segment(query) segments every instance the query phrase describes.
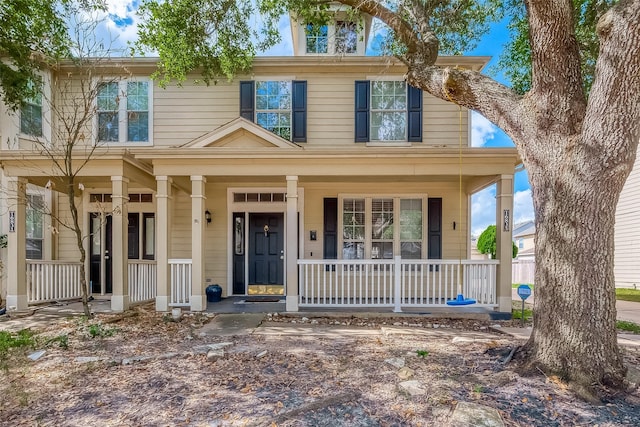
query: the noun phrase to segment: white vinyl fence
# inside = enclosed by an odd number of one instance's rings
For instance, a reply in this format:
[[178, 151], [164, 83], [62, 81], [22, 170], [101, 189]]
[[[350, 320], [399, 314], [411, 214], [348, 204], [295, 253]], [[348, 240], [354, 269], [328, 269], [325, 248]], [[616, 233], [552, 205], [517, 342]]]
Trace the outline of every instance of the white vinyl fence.
[[512, 283], [517, 284], [534, 284], [535, 268], [535, 260], [513, 260], [512, 265]]

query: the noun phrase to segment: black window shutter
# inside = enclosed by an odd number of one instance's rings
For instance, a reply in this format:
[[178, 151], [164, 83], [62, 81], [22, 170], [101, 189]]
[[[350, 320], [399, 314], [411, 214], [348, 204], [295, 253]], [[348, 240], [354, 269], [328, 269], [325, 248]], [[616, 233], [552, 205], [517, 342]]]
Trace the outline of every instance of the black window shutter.
[[254, 122], [254, 99], [255, 81], [240, 81], [240, 116], [250, 121]]
[[428, 259], [442, 259], [442, 198], [428, 198]]
[[292, 81], [292, 142], [306, 142], [307, 138], [306, 134], [307, 130], [307, 81]]
[[355, 142], [369, 142], [369, 100], [370, 82], [365, 80], [366, 81], [355, 81]]
[[324, 206], [323, 253], [324, 259], [337, 259], [337, 240], [338, 208], [338, 202], [337, 198], [324, 198]]
[[410, 85], [407, 85], [408, 91], [408, 142], [422, 142], [422, 92], [421, 90]]

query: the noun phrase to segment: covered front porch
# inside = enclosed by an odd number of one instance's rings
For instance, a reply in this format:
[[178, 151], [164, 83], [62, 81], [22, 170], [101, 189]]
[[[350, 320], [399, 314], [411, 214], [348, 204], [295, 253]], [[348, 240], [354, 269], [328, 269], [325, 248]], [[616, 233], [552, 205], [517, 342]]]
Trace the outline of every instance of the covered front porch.
[[[113, 288], [92, 286], [91, 292], [110, 296], [113, 311], [124, 311], [132, 304], [153, 300], [159, 312], [180, 306], [195, 311], [207, 311], [206, 287], [219, 283], [225, 296], [250, 296], [249, 287], [260, 283], [281, 286], [287, 312], [314, 309], [364, 309], [400, 311], [438, 307], [455, 312], [460, 308], [446, 304], [460, 294], [475, 300], [474, 307], [505, 313], [511, 313], [511, 233], [513, 198], [513, 170], [519, 159], [513, 149], [457, 149], [428, 147], [412, 149], [364, 146], [342, 151], [339, 157], [330, 150], [287, 145], [218, 147], [205, 138], [192, 147], [134, 150], [93, 159], [84, 170], [85, 191], [80, 201], [85, 250], [90, 254], [98, 233], [102, 239], [95, 252], [101, 271], [108, 269]], [[23, 158], [4, 161], [14, 231], [9, 232], [7, 306], [21, 310], [34, 303], [78, 298], [81, 294], [78, 254], [69, 248], [69, 235], [57, 238], [48, 260], [25, 260], [26, 183], [46, 186], [45, 164], [26, 171]], [[471, 260], [469, 247], [470, 195], [495, 182], [496, 186], [497, 260]], [[146, 226], [135, 231], [144, 241], [131, 238], [132, 214]], [[270, 266], [263, 281], [253, 270], [260, 263]], [[91, 286], [91, 260], [85, 260], [87, 286]], [[98, 207], [103, 208], [96, 220], [96, 231], [90, 228]], [[271, 253], [260, 259], [260, 247]], [[151, 197], [146, 205], [142, 196]], [[139, 254], [130, 248], [140, 247]]]

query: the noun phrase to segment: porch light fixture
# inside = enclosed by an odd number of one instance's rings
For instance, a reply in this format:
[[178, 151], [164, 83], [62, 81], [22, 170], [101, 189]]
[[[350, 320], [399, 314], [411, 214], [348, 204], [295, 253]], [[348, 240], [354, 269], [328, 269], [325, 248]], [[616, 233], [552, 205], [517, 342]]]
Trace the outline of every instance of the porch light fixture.
[[212, 215], [210, 211], [208, 210], [206, 210], [205, 213], [205, 219], [207, 224], [211, 223], [212, 221]]

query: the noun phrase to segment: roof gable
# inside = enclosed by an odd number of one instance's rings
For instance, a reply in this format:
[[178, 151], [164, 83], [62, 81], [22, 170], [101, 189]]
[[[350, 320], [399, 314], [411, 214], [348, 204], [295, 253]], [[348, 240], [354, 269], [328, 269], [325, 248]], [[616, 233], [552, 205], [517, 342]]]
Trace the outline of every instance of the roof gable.
[[302, 149], [299, 145], [286, 140], [254, 123], [241, 117], [239, 117], [214, 130], [191, 141], [183, 145], [184, 148], [195, 148], [214, 147], [236, 149], [279, 148], [289, 148]]

